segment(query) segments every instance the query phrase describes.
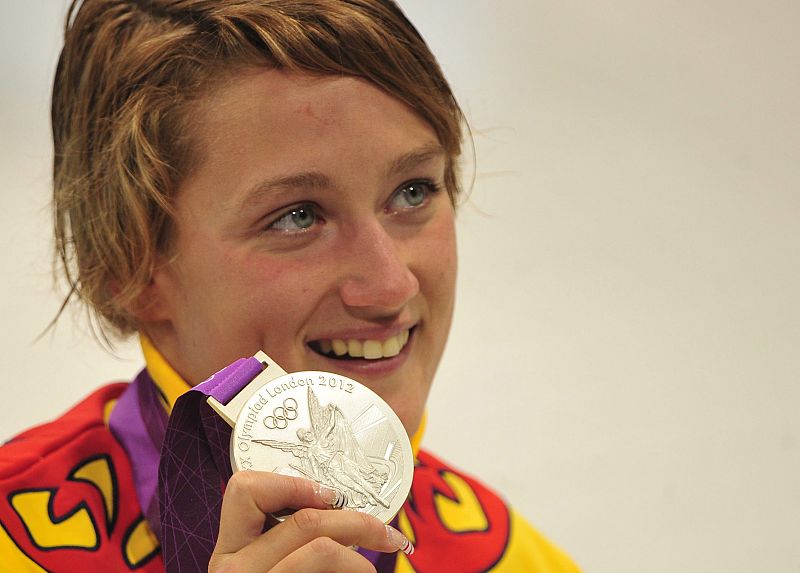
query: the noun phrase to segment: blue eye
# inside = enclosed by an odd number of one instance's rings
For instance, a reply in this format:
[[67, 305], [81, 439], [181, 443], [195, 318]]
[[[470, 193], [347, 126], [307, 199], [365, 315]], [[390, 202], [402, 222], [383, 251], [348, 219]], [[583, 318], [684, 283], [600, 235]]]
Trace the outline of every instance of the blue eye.
[[438, 192], [438, 188], [436, 184], [431, 181], [421, 180], [407, 183], [395, 191], [390, 201], [390, 208], [397, 210], [412, 209], [422, 205], [428, 200], [430, 196]]
[[319, 219], [313, 204], [301, 204], [291, 209], [273, 222], [267, 228], [270, 230], [274, 230], [287, 232], [300, 231], [310, 228]]

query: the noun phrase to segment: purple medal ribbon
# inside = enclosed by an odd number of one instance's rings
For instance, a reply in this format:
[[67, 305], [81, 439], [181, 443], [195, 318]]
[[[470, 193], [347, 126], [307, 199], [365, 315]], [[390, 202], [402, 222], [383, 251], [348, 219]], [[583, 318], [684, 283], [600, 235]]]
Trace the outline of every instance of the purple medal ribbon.
[[158, 487], [158, 469], [161, 447], [166, 431], [168, 416], [159, 402], [158, 390], [145, 369], [140, 372], [128, 388], [121, 395], [113, 409], [109, 421], [110, 430], [125, 450], [131, 463], [134, 483], [138, 499], [152, 531], [160, 541], [162, 537], [157, 495]]
[[[166, 571], [173, 573], [186, 573], [206, 570], [217, 539], [224, 486], [232, 474], [229, 453], [231, 427], [205, 402], [210, 395], [225, 405], [263, 370], [264, 366], [255, 358], [242, 358], [223, 369], [179, 397], [169, 419], [159, 402], [158, 391], [145, 368], [119, 399], [112, 412], [109, 422], [110, 429], [126, 451], [131, 462], [138, 499], [152, 530], [161, 542]], [[358, 549], [381, 573], [394, 571], [396, 555]]]
[[171, 573], [186, 573], [206, 570], [217, 539], [224, 486], [232, 474], [229, 458], [229, 448], [231, 429], [206, 403], [207, 396], [213, 396], [224, 405], [264, 369], [256, 358], [238, 360], [179, 397], [172, 411], [161, 451], [159, 470], [159, 502], [165, 569]]

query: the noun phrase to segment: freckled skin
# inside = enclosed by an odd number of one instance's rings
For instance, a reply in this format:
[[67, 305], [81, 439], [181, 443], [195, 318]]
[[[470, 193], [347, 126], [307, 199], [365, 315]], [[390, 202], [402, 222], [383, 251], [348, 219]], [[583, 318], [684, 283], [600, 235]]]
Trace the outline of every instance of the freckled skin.
[[[419, 209], [394, 209], [396, 191], [409, 181], [424, 177], [441, 181], [445, 170], [443, 155], [402, 173], [387, 173], [391, 162], [407, 152], [438, 143], [434, 130], [405, 105], [371, 84], [355, 78], [311, 76], [274, 70], [261, 70], [239, 75], [205, 99], [193, 119], [199, 127], [200, 165], [180, 186], [175, 205], [177, 216], [173, 250], [155, 273], [147, 295], [154, 303], [145, 319], [145, 330], [173, 367], [193, 385], [234, 360], [262, 349], [287, 370], [332, 370], [331, 362], [312, 351], [307, 342], [340, 332], [402, 324], [417, 325], [404, 360], [388, 372], [369, 372], [357, 378], [381, 395], [396, 411], [409, 433], [416, 429], [448, 335], [452, 315], [456, 272], [456, 249], [453, 208], [444, 189], [432, 195]], [[310, 188], [269, 194], [240, 208], [243, 198], [259, 182], [309, 171], [323, 174], [329, 183], [322, 189]], [[311, 202], [320, 213], [319, 220], [303, 233], [277, 234], [268, 226], [298, 203]]]

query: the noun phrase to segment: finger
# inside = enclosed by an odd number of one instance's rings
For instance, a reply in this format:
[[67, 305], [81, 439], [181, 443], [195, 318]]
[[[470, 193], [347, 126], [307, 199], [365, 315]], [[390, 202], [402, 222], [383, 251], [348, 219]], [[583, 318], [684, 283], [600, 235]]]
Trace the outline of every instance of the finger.
[[312, 481], [268, 472], [244, 471], [235, 473], [227, 484], [221, 511], [220, 528], [215, 552], [225, 554], [239, 551], [261, 535], [265, 521], [265, 515], [286, 508], [331, 508], [330, 504], [335, 498], [335, 492]]
[[331, 573], [338, 572], [359, 573], [376, 573], [375, 567], [364, 557], [353, 550], [340, 544], [329, 538], [322, 537], [315, 539], [292, 553], [275, 566], [270, 573]]
[[398, 530], [384, 524], [374, 517], [361, 512], [308, 509], [301, 509], [281, 523], [272, 528], [239, 552], [237, 558], [241, 557], [245, 561], [255, 562], [263, 564], [266, 570], [278, 564], [284, 557], [321, 538], [330, 539], [345, 547], [356, 545], [367, 549], [385, 552], [393, 552], [404, 549], [410, 553], [414, 548]]

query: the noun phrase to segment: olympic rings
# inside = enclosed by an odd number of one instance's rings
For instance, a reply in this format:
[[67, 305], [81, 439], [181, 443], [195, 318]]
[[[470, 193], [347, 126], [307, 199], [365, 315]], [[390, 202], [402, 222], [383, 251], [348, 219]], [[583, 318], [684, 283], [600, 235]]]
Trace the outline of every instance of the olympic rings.
[[271, 430], [278, 429], [284, 429], [288, 427], [289, 422], [298, 418], [298, 404], [296, 400], [292, 398], [286, 398], [281, 406], [276, 407], [271, 415], [264, 418], [263, 422], [266, 427]]

